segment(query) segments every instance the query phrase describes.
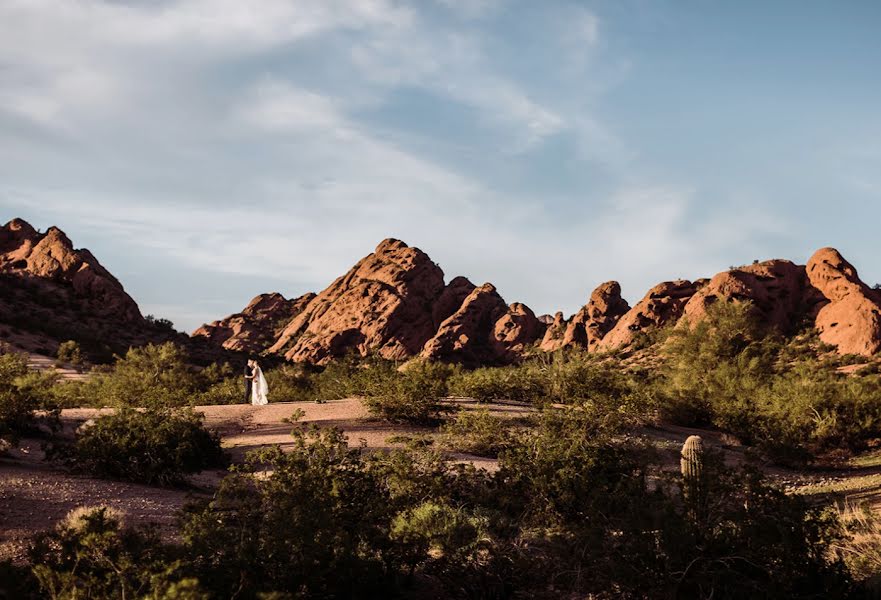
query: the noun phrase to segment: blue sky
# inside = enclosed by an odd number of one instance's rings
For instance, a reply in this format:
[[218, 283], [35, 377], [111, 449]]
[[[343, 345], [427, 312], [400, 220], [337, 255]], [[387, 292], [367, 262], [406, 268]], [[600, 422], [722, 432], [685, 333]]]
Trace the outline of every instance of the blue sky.
[[0, 208], [7, 218], [22, 216], [41, 229], [56, 223], [117, 275], [145, 312], [169, 318], [185, 330], [238, 310], [257, 293], [276, 290], [291, 296], [322, 289], [385, 237], [397, 237], [426, 251], [447, 273], [495, 283], [508, 302], [524, 301], [539, 313], [578, 310], [597, 283], [616, 278], [633, 304], [656, 282], [679, 277], [697, 278], [757, 259], [783, 257], [804, 263], [817, 247], [838, 246], [869, 284], [881, 281], [878, 234], [881, 209], [881, 4], [875, 2], [552, 1], [230, 0], [116, 1], [0, 0]]

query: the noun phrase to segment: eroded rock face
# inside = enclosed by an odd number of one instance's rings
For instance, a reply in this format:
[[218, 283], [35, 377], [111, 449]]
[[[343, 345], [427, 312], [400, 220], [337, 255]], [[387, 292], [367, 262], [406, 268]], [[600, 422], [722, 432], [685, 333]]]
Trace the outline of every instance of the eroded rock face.
[[874, 291], [861, 281], [855, 268], [833, 248], [824, 248], [817, 251], [808, 262], [806, 269], [808, 279], [812, 287], [817, 290], [824, 300], [817, 304], [818, 309], [815, 322], [821, 341], [837, 347], [839, 353], [848, 354], [871, 355], [881, 351], [881, 304]]
[[434, 324], [435, 330], [440, 327], [441, 323], [454, 313], [460, 308], [467, 297], [473, 292], [476, 287], [471, 281], [464, 277], [458, 276], [453, 279], [445, 288], [432, 308], [432, 317]]
[[493, 341], [498, 359], [504, 362], [510, 362], [521, 356], [528, 351], [528, 348], [542, 337], [546, 327], [535, 315], [529, 307], [521, 303], [512, 303], [505, 314], [497, 320], [493, 328]]
[[588, 349], [594, 349], [606, 334], [611, 330], [618, 321], [630, 308], [628, 304], [621, 296], [621, 289], [618, 281], [610, 281], [602, 284], [593, 291], [587, 304], [574, 315], [567, 325], [562, 342], [562, 347], [578, 347]]
[[143, 320], [137, 305], [114, 276], [108, 272], [88, 250], [75, 248], [64, 232], [54, 226], [42, 235], [26, 222], [15, 218], [0, 229], [0, 272], [24, 278], [31, 277], [71, 287], [83, 310], [98, 316], [108, 317], [124, 322], [139, 322]]
[[567, 329], [567, 324], [565, 319], [563, 313], [558, 311], [554, 316], [552, 321], [547, 327], [541, 342], [539, 346], [540, 350], [547, 352], [552, 352], [562, 348], [565, 333]]
[[272, 345], [283, 327], [304, 310], [315, 297], [313, 292], [291, 300], [285, 299], [279, 292], [258, 295], [240, 312], [201, 327], [192, 333], [192, 337], [202, 337], [214, 344], [230, 350], [252, 353], [259, 353]]
[[433, 309], [445, 288], [443, 272], [425, 253], [398, 240], [388, 239], [379, 244], [374, 252], [360, 261], [347, 273], [335, 281], [310, 302], [301, 313], [288, 324], [270, 351], [283, 354], [288, 360], [320, 364], [351, 351], [364, 355], [374, 351], [386, 359], [403, 359], [417, 354], [434, 332]]
[[786, 260], [770, 260], [720, 273], [715, 276], [691, 298], [685, 308], [685, 317], [691, 322], [696, 322], [705, 317], [708, 306], [721, 299], [752, 302], [760, 319], [767, 325], [775, 328], [781, 332], [789, 332], [803, 306], [803, 300], [805, 293], [805, 268]]
[[629, 346], [639, 337], [650, 329], [658, 328], [677, 321], [681, 316], [686, 304], [697, 291], [695, 284], [685, 279], [661, 283], [650, 289], [643, 299], [620, 318], [615, 325], [596, 345], [596, 351], [609, 351]]
[[456, 312], [442, 322], [434, 336], [425, 343], [421, 353], [422, 358], [462, 363], [469, 366], [495, 363], [499, 361], [499, 350], [495, 336], [495, 325], [508, 311], [508, 307], [492, 284], [486, 283], [471, 292]]

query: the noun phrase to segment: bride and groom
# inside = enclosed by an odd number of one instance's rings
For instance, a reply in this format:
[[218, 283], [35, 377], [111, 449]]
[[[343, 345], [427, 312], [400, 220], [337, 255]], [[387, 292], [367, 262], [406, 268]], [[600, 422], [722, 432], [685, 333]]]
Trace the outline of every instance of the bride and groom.
[[268, 385], [261, 368], [255, 359], [249, 359], [244, 369], [245, 385], [245, 398], [246, 404], [249, 400], [253, 405], [264, 405], [268, 404]]

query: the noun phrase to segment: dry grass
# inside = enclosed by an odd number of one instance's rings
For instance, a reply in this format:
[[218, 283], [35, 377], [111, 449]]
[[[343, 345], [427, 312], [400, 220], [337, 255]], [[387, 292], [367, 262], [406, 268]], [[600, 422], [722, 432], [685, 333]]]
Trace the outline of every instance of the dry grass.
[[847, 539], [842, 543], [832, 547], [832, 551], [843, 559], [856, 579], [864, 584], [871, 597], [878, 597], [881, 593], [881, 515], [872, 509], [865, 503], [857, 504], [845, 503], [844, 507], [838, 510], [839, 517], [848, 534]]

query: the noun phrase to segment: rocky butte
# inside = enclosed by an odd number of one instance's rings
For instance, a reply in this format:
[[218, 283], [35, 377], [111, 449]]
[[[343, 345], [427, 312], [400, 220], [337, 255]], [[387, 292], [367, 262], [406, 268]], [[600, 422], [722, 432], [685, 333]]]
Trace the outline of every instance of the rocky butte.
[[821, 340], [836, 347], [839, 352], [870, 355], [881, 350], [881, 306], [879, 294], [860, 281], [854, 268], [833, 249], [819, 250], [805, 267], [780, 258], [729, 269], [708, 279], [667, 281], [654, 286], [632, 307], [622, 297], [619, 283], [611, 280], [596, 287], [583, 307], [568, 319], [563, 315], [537, 317], [529, 307], [517, 301], [509, 305], [490, 282], [477, 286], [461, 275], [444, 284], [444, 272], [425, 253], [398, 240], [387, 239], [322, 292], [295, 300], [296, 311], [271, 344], [267, 328], [256, 332], [249, 309], [194, 332], [231, 347], [243, 347], [278, 354], [291, 361], [321, 364], [351, 352], [362, 356], [376, 354], [387, 359], [404, 360], [414, 357], [455, 362], [470, 366], [504, 364], [516, 361], [530, 354], [570, 348], [591, 352], [625, 351], [641, 344], [652, 331], [665, 326], [681, 326], [701, 320], [713, 302], [749, 302], [758, 320], [788, 336], [805, 322], [814, 322]]

